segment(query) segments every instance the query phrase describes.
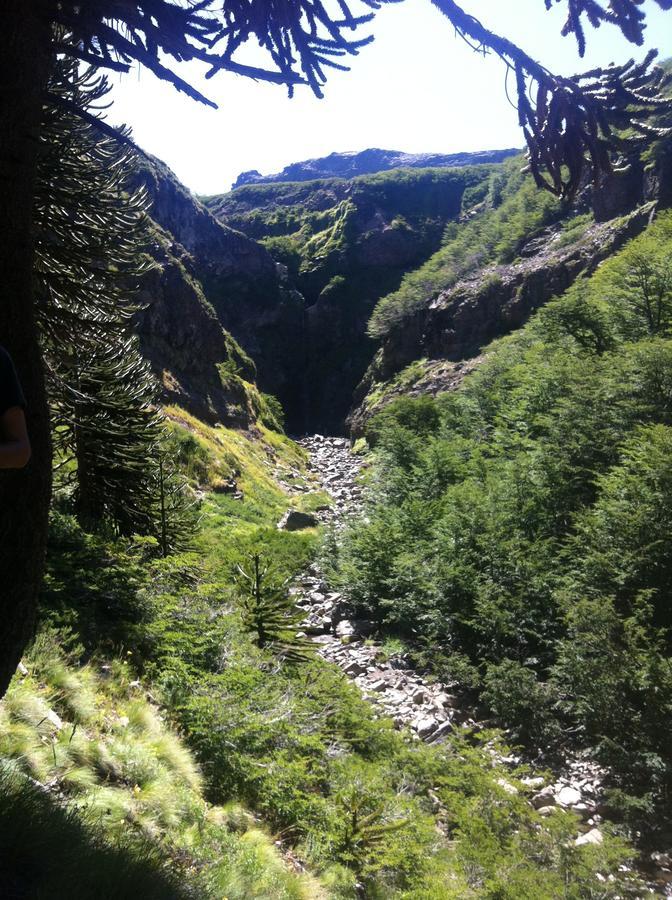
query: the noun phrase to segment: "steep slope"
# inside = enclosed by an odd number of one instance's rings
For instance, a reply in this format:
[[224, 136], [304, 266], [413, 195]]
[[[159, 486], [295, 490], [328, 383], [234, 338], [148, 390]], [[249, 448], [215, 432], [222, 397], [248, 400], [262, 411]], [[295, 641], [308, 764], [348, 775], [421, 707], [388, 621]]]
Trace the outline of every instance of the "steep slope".
[[[494, 167], [484, 165], [439, 169], [399, 169], [349, 180], [333, 179], [297, 183], [249, 185], [222, 196], [208, 198], [207, 206], [220, 219], [258, 241], [286, 268], [288, 275], [305, 299], [305, 313], [299, 326], [292, 335], [291, 318], [285, 311], [282, 339], [287, 340], [285, 369], [291, 391], [286, 402], [289, 425], [295, 431], [320, 430], [334, 432], [341, 430], [355, 387], [373, 356], [374, 345], [366, 333], [366, 322], [379, 297], [397, 289], [404, 273], [421, 265], [440, 245], [445, 227], [481, 200]], [[261, 374], [268, 351], [262, 348], [257, 360]]]
[[143, 308], [138, 317], [138, 329], [142, 350], [160, 381], [166, 402], [180, 404], [204, 420], [245, 427], [250, 424], [251, 417], [245, 392], [234, 375], [252, 383], [256, 376], [255, 366], [227, 331], [223, 329], [214, 311], [205, 297], [200, 283], [190, 271], [191, 260], [185, 250], [178, 245], [156, 224], [151, 230], [151, 242], [146, 249], [157, 265], [142, 281], [138, 299]]
[[298, 162], [285, 167], [280, 173], [264, 176], [254, 169], [240, 174], [232, 189], [251, 184], [310, 181], [317, 179], [336, 177], [349, 178], [396, 168], [452, 167], [500, 162], [507, 157], [518, 152], [512, 149], [489, 151], [465, 152], [449, 154], [427, 153], [408, 153], [371, 148], [358, 152], [334, 152], [325, 157]]
[[[512, 727], [530, 754], [568, 758], [577, 748], [602, 766], [605, 798], [599, 813], [630, 829], [653, 862], [664, 861], [658, 887], [669, 897], [669, 868], [672, 696], [671, 535], [672, 371], [672, 212], [663, 211], [592, 273], [537, 311], [523, 327], [487, 346], [475, 372], [467, 373], [474, 359], [462, 366], [463, 382], [436, 399], [399, 397], [367, 425], [367, 435], [379, 450], [369, 461], [375, 467], [367, 513], [341, 539], [333, 555], [349, 615], [406, 640], [417, 660], [443, 678], [450, 677], [474, 691], [499, 720]], [[394, 387], [404, 393], [413, 390], [411, 371], [404, 372]], [[415, 364], [415, 383], [438, 362]]]
[[597, 190], [586, 188], [574, 205], [567, 207], [535, 188], [530, 179], [519, 173], [521, 159], [506, 161], [492, 177], [486, 200], [471, 219], [457, 229], [447, 230], [442, 248], [422, 266], [405, 277], [399, 289], [380, 299], [369, 323], [369, 333], [381, 342], [375, 359], [355, 394], [355, 407], [348, 418], [353, 435], [359, 436], [369, 416], [390, 398], [404, 392], [435, 394], [459, 384], [463, 373], [471, 370], [482, 349], [494, 338], [521, 327], [533, 311], [567, 289], [579, 276], [588, 275], [629, 239], [641, 232], [656, 210], [668, 206], [671, 165], [670, 142], [661, 142], [651, 155], [648, 166], [635, 160], [629, 171], [617, 175]]
[[[298, 310], [297, 322], [301, 320], [302, 302], [284, 283], [276, 264], [262, 246], [218, 222], [160, 161], [141, 154], [135, 184], [144, 186], [150, 198], [151, 238], [146, 250], [159, 266], [143, 279], [140, 298], [145, 308], [137, 320], [143, 350], [162, 383], [167, 401], [178, 403], [206, 421], [246, 427], [255, 419], [247, 385], [257, 379], [272, 393], [282, 393], [284, 368], [277, 365], [272, 352], [281, 327], [296, 328], [291, 311]], [[262, 360], [259, 373], [249, 354]]]

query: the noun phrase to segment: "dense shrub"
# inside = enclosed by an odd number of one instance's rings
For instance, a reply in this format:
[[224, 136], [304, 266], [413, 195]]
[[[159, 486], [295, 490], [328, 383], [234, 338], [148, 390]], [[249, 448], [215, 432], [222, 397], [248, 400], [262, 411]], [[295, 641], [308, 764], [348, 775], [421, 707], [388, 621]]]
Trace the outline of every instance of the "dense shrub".
[[592, 746], [610, 767], [619, 804], [641, 825], [647, 811], [668, 812], [672, 754], [667, 737], [671, 726], [670, 673], [672, 650], [672, 468], [672, 279], [668, 271], [672, 242], [672, 215], [665, 214], [596, 272], [542, 310], [521, 332], [497, 342], [458, 393], [437, 399], [395, 400], [369, 427], [376, 447], [372, 505], [339, 547], [340, 575], [354, 612], [374, 619], [383, 628], [415, 638], [420, 658], [447, 673], [452, 654], [471, 685], [483, 683], [483, 699], [515, 734], [535, 746], [561, 737]]

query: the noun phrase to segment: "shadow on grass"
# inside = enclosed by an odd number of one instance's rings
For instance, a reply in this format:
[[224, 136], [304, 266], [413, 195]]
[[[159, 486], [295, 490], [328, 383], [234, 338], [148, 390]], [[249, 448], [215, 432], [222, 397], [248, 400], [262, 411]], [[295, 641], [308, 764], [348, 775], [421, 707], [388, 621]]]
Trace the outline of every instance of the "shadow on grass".
[[105, 844], [94, 823], [90, 822], [73, 810], [62, 806], [27, 780], [0, 768], [0, 897], [6, 900], [104, 900], [187, 900], [189, 895], [175, 884], [163, 869], [162, 861], [148, 848], [141, 845], [133, 849]]

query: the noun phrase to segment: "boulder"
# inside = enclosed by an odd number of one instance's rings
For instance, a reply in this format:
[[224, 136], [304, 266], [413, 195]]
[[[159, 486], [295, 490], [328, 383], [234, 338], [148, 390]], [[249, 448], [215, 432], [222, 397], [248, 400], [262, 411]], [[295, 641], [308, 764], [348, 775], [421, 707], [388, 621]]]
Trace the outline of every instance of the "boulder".
[[552, 785], [549, 785], [544, 788], [532, 798], [532, 804], [535, 808], [539, 809], [543, 807], [555, 805], [556, 801], [554, 794], [554, 789]]
[[362, 665], [359, 661], [353, 660], [344, 667], [344, 671], [348, 674], [352, 676], [356, 676], [361, 675], [366, 673], [366, 667]]
[[288, 510], [277, 525], [278, 530], [295, 531], [317, 526], [319, 523], [315, 515], [297, 510]]
[[432, 716], [425, 716], [418, 719], [414, 722], [414, 727], [419, 737], [426, 738], [433, 734], [439, 726], [439, 722]]
[[555, 796], [555, 800], [560, 806], [567, 807], [571, 807], [581, 802], [582, 797], [580, 791], [575, 788], [568, 786], [564, 786]]
[[521, 779], [522, 784], [531, 789], [538, 790], [544, 787], [544, 778], [540, 776], [526, 776]]
[[434, 742], [439, 740], [454, 728], [451, 721], [445, 721], [440, 725], [432, 735], [431, 739], [433, 743]]
[[575, 843], [576, 846], [594, 845], [601, 845], [604, 839], [602, 834], [596, 827], [584, 834], [576, 838]]
[[345, 638], [350, 638], [354, 636], [356, 630], [354, 624], [350, 620], [344, 619], [335, 626], [335, 632], [338, 637]]

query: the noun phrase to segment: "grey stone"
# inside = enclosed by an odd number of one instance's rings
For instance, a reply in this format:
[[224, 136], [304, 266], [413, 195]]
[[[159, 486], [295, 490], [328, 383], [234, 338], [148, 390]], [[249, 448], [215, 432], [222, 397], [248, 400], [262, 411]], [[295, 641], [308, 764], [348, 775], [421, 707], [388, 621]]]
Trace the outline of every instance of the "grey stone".
[[418, 704], [422, 704], [426, 701], [427, 696], [426, 692], [424, 688], [420, 687], [413, 691], [412, 695], [412, 699], [414, 703]]
[[438, 741], [453, 729], [453, 724], [449, 721], [445, 721], [438, 727], [431, 737], [431, 742]]
[[549, 785], [532, 797], [532, 805], [538, 809], [547, 806], [551, 806], [555, 805], [556, 801], [554, 794], [554, 789], [552, 785]]
[[335, 632], [338, 637], [352, 637], [355, 633], [355, 628], [352, 622], [346, 619], [344, 619], [337, 624], [335, 628]]
[[418, 719], [414, 722], [414, 727], [419, 737], [424, 738], [428, 737], [434, 733], [438, 728], [439, 724], [435, 718], [431, 716], [425, 716]]
[[604, 839], [603, 834], [596, 827], [584, 834], [576, 838], [575, 843], [576, 846], [594, 845], [601, 845]]
[[571, 807], [578, 803], [580, 803], [582, 798], [580, 791], [575, 788], [569, 786], [565, 786], [555, 795], [555, 799], [558, 804], [564, 807]]
[[354, 676], [365, 674], [366, 668], [361, 665], [358, 661], [354, 660], [345, 666], [344, 667], [344, 671], [348, 674]]
[[48, 720], [59, 732], [63, 727], [63, 723], [61, 719], [55, 711], [51, 709], [49, 709], [46, 716], [46, 720]]
[[537, 790], [543, 788], [544, 784], [544, 778], [540, 776], [528, 776], [522, 778], [521, 781], [524, 785], [532, 789]]

